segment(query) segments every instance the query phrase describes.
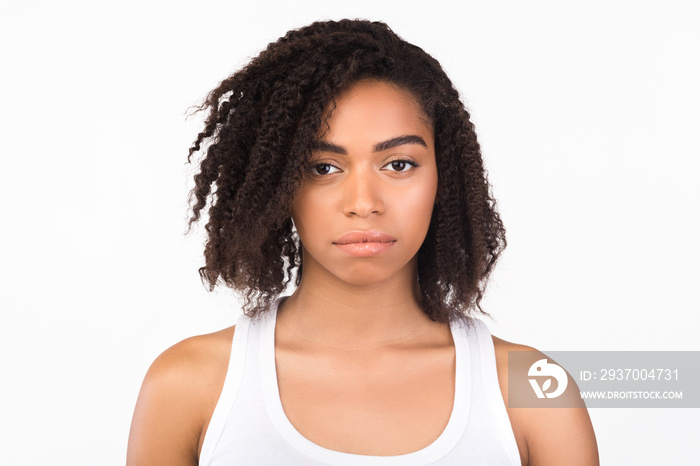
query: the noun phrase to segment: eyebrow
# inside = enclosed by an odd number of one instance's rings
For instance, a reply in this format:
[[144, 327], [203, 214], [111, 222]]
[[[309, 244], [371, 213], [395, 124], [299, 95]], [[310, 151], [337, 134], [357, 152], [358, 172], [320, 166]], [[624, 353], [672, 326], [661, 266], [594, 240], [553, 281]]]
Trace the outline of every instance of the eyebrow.
[[[379, 143], [373, 146], [373, 152], [380, 152], [404, 145], [411, 144], [416, 144], [421, 145], [427, 148], [427, 144], [422, 137], [415, 135], [403, 135]], [[313, 149], [316, 150], [344, 155], [347, 155], [347, 151], [344, 147], [322, 140], [314, 141]]]

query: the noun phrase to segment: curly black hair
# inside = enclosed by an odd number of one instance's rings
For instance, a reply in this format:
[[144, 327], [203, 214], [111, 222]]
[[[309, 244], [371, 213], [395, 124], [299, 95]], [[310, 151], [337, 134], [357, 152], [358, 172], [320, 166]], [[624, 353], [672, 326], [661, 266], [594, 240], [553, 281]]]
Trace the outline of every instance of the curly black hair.
[[494, 264], [506, 245], [505, 230], [492, 197], [474, 127], [459, 94], [437, 61], [420, 48], [401, 39], [385, 23], [360, 20], [321, 21], [287, 33], [211, 91], [197, 110], [208, 110], [205, 126], [189, 150], [188, 163], [196, 152], [204, 153], [189, 200], [193, 212], [188, 222], [189, 230], [210, 201], [206, 226], [205, 265], [198, 272], [211, 291], [221, 282], [239, 292], [246, 299], [242, 310], [251, 317], [260, 314], [284, 291], [296, 272], [295, 285], [300, 285], [302, 270], [301, 244], [291, 221], [290, 206], [303, 180], [315, 141], [323, 130], [336, 97], [359, 80], [371, 79], [389, 82], [412, 93], [433, 126], [438, 174], [438, 193], [428, 233], [418, 253], [417, 269], [422, 308], [433, 321], [445, 322], [477, 312], [486, 314], [479, 304]]

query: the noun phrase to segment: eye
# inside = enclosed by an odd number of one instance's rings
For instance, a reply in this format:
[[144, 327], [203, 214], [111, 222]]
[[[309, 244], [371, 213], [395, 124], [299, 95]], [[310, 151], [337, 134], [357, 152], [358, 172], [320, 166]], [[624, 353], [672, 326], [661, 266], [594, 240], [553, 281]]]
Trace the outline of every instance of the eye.
[[319, 164], [314, 164], [310, 167], [310, 171], [313, 175], [322, 176], [334, 173], [332, 170], [340, 171], [338, 168], [330, 164], [326, 163], [317, 163]]
[[384, 167], [390, 167], [390, 171], [394, 171], [400, 173], [405, 173], [409, 171], [413, 168], [420, 166], [416, 163], [408, 160], [402, 159], [399, 159], [391, 161]]

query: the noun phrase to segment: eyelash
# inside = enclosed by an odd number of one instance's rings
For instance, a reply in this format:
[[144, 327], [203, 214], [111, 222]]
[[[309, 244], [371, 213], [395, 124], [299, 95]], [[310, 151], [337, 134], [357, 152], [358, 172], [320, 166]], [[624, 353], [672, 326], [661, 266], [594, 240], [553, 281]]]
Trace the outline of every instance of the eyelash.
[[[321, 174], [315, 172], [317, 167], [324, 166], [328, 166], [336, 168], [333, 164], [327, 163], [315, 163], [310, 165], [309, 171], [313, 176], [320, 177], [324, 177], [333, 173]], [[388, 162], [385, 166], [393, 164], [398, 162], [402, 162], [414, 168], [420, 167], [421, 165], [413, 161], [405, 159], [398, 159]], [[394, 172], [403, 175], [413, 170], [407, 170], [399, 171], [391, 170]]]

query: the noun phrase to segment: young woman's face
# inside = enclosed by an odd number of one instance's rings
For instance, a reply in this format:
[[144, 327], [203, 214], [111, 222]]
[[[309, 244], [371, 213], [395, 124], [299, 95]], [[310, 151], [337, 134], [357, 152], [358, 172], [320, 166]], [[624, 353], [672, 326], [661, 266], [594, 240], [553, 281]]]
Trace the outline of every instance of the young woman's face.
[[304, 274], [329, 273], [346, 282], [359, 285], [383, 281], [406, 269], [415, 267], [416, 255], [428, 231], [436, 195], [438, 182], [432, 127], [411, 94], [388, 83], [376, 81], [361, 81], [336, 98], [336, 106], [328, 122], [330, 129], [319, 139], [303, 184], [292, 205], [291, 214], [303, 246]]

